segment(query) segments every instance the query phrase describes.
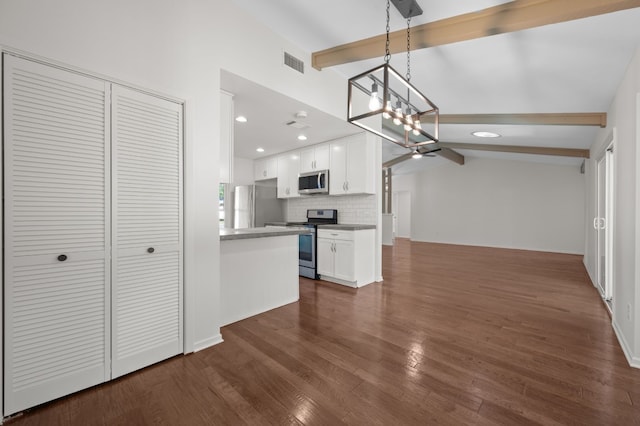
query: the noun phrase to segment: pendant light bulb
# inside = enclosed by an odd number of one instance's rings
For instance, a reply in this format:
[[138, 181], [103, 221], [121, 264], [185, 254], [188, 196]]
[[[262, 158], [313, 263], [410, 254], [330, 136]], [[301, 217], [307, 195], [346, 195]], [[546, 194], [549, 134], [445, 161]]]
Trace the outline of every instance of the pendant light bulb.
[[391, 117], [390, 112], [392, 112], [392, 108], [390, 100], [388, 96], [385, 103], [383, 114], [382, 115], [384, 119], [388, 119]]
[[420, 120], [417, 118], [415, 119], [413, 123], [413, 134], [417, 136], [418, 135], [420, 134], [421, 126]]
[[412, 158], [417, 159], [418, 159], [422, 158], [422, 154], [421, 154], [416, 150], [414, 150], [413, 153]]
[[380, 108], [380, 102], [378, 98], [378, 85], [374, 82], [372, 86], [370, 98], [369, 103], [369, 108], [371, 112]]
[[398, 100], [396, 104], [395, 115], [393, 122], [395, 125], [399, 125], [402, 123], [401, 120], [402, 116], [403, 118], [402, 108], [400, 100]]
[[405, 131], [411, 131], [413, 127], [412, 111], [411, 110], [409, 106], [406, 111], [406, 115], [404, 119], [404, 127]]

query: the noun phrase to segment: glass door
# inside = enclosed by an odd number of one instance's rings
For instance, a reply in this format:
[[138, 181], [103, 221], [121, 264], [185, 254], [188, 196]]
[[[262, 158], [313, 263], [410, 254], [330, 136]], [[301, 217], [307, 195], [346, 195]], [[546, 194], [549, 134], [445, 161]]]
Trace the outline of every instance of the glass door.
[[299, 265], [304, 267], [315, 268], [316, 264], [315, 241], [315, 232], [310, 231], [310, 233], [306, 234], [299, 234]]
[[597, 286], [603, 298], [609, 302], [613, 296], [613, 273], [612, 269], [613, 261], [613, 175], [613, 145], [610, 145], [601, 158], [597, 161], [597, 201], [596, 212], [597, 216], [594, 219], [594, 227], [596, 231], [596, 262]]

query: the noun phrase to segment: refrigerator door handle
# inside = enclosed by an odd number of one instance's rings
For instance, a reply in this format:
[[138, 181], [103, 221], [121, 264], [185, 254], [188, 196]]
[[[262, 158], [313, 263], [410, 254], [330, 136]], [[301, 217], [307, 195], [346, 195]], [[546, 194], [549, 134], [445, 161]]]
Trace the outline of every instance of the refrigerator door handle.
[[256, 190], [254, 186], [252, 191], [250, 191], [249, 203], [250, 219], [249, 227], [255, 227], [255, 206]]

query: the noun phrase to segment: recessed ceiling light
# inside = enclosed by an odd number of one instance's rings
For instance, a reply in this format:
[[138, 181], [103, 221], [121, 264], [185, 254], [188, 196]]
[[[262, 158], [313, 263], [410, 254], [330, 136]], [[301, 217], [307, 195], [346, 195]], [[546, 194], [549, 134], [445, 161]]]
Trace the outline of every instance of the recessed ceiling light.
[[473, 132], [472, 135], [482, 138], [496, 138], [501, 136], [502, 135], [493, 132], [481, 131], [475, 131], [477, 132]]
[[236, 121], [241, 123], [245, 123], [247, 122], [247, 118], [244, 116], [240, 115], [235, 118]]
[[303, 141], [307, 140], [307, 138], [304, 134], [300, 134], [297, 138], [298, 140]]
[[259, 148], [256, 149], [256, 151], [261, 153], [265, 151], [264, 148], [259, 147]]

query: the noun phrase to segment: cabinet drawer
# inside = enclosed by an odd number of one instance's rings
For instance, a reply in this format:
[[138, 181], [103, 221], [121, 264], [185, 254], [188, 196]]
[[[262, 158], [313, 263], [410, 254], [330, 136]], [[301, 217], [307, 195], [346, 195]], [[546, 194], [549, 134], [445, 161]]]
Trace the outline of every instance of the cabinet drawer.
[[354, 231], [337, 230], [329, 229], [318, 229], [318, 238], [324, 238], [338, 240], [345, 240], [354, 241]]

